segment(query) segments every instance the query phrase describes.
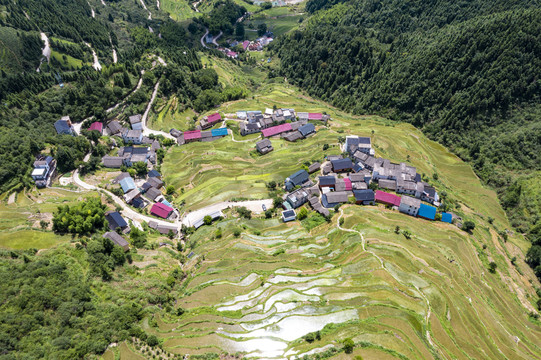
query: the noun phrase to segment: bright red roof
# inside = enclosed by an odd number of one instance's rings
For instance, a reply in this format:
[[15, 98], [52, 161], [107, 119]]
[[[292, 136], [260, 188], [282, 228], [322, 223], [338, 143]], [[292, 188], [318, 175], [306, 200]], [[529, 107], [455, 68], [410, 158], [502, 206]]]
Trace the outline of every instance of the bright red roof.
[[99, 131], [101, 133], [103, 129], [103, 124], [100, 122], [95, 122], [91, 124], [89, 128], [90, 131], [95, 130]]
[[172, 208], [162, 203], [156, 203], [152, 206], [151, 210], [151, 214], [164, 218], [167, 218], [173, 210]]
[[283, 124], [265, 129], [261, 130], [264, 137], [268, 137], [276, 135], [284, 132], [291, 131], [292, 131], [292, 128], [290, 123], [285, 123]]
[[215, 113], [213, 114], [208, 116], [207, 119], [208, 119], [208, 123], [213, 123], [218, 121], [221, 120], [221, 115], [219, 113]]
[[320, 113], [309, 113], [308, 115], [308, 119], [311, 120], [321, 120], [323, 115]]
[[401, 197], [398, 196], [393, 194], [388, 193], [383, 191], [377, 190], [375, 194], [375, 199], [376, 201], [395, 206], [399, 206], [401, 202]]
[[184, 138], [185, 140], [200, 139], [201, 137], [201, 131], [199, 130], [194, 130], [192, 131], [188, 131], [184, 132]]
[[352, 189], [352, 184], [350, 179], [349, 178], [345, 178], [344, 180], [345, 186], [345, 190], [347, 191], [351, 191]]

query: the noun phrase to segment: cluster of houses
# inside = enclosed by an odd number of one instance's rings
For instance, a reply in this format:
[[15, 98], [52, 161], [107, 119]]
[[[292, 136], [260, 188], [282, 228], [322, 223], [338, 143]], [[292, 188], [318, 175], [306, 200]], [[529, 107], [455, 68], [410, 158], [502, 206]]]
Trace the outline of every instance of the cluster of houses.
[[176, 215], [172, 206], [165, 198], [161, 190], [163, 188], [164, 184], [159, 173], [155, 170], [150, 170], [146, 179], [135, 181], [128, 172], [123, 172], [112, 181], [113, 184], [118, 184], [122, 190], [126, 203], [131, 205], [136, 208], [145, 208], [151, 203], [153, 204], [150, 210], [150, 214], [166, 219], [174, 219]]
[[206, 116], [201, 120], [199, 125], [197, 126], [196, 130], [192, 130], [183, 132], [176, 129], [171, 129], [170, 134], [177, 139], [177, 144], [182, 145], [192, 142], [199, 142], [197, 141], [206, 142], [213, 141], [228, 135], [228, 129], [224, 127], [213, 129], [209, 129], [223, 120], [219, 113], [215, 113], [208, 116]]
[[[370, 137], [347, 136], [344, 149], [350, 157], [343, 157], [342, 155], [328, 156], [324, 165], [317, 163], [311, 165], [308, 172], [300, 169], [285, 180], [285, 189], [292, 192], [284, 196], [282, 219], [289, 222], [295, 218], [294, 210], [308, 202], [316, 211], [325, 216], [329, 214], [328, 209], [353, 200], [360, 205], [372, 205], [379, 203], [390, 206], [405, 214], [435, 221], [440, 199], [435, 188], [422, 181], [415, 168], [404, 163], [395, 164], [386, 159], [374, 157], [374, 151], [371, 146], [371, 141]], [[309, 178], [309, 172], [316, 172], [321, 167], [322, 175], [318, 177], [317, 187]], [[452, 214], [442, 212], [441, 221], [452, 223]], [[394, 191], [398, 194], [380, 190], [373, 191], [369, 186], [373, 181], [380, 188]]]
[[38, 188], [44, 188], [48, 186], [53, 176], [56, 169], [56, 161], [51, 156], [47, 156], [39, 155], [33, 164], [33, 168], [31, 176], [35, 183]]
[[296, 113], [294, 109], [279, 109], [275, 110], [268, 108], [264, 112], [258, 111], [240, 111], [236, 113], [237, 118], [244, 121], [240, 125], [240, 133], [244, 136], [261, 132], [263, 137], [270, 137], [280, 135], [285, 139], [289, 141], [295, 141], [309, 136], [315, 133], [316, 130], [313, 124], [308, 121], [321, 121], [325, 123], [330, 119], [330, 116], [319, 113], [312, 113], [302, 112]]

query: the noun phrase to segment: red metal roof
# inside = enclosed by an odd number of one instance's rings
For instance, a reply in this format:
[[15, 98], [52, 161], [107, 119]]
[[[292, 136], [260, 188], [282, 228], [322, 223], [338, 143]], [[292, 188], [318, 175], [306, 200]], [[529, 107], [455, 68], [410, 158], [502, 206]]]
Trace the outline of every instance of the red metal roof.
[[388, 193], [383, 191], [377, 190], [375, 194], [375, 200], [389, 205], [395, 206], [399, 206], [401, 202], [401, 197], [398, 196], [393, 194]]
[[95, 130], [99, 131], [101, 133], [103, 129], [103, 124], [100, 122], [95, 122], [91, 124], [89, 128], [90, 131]]
[[350, 179], [349, 178], [345, 178], [344, 180], [345, 186], [345, 190], [347, 191], [351, 191], [352, 189], [352, 184]]
[[192, 131], [188, 131], [184, 132], [184, 140], [188, 140], [199, 139], [201, 138], [201, 131], [199, 130], [194, 130]]
[[207, 117], [208, 121], [208, 123], [213, 123], [221, 120], [221, 115], [219, 113], [215, 113], [211, 115], [210, 115]]
[[151, 210], [151, 214], [158, 216], [158, 217], [167, 218], [173, 210], [172, 208], [164, 204], [160, 203], [156, 203], [152, 206]]
[[308, 115], [308, 119], [311, 120], [321, 120], [323, 115], [320, 113], [309, 113]]
[[290, 123], [287, 123], [283, 124], [265, 129], [261, 130], [264, 137], [268, 137], [276, 135], [284, 132], [291, 131], [292, 131], [292, 128]]

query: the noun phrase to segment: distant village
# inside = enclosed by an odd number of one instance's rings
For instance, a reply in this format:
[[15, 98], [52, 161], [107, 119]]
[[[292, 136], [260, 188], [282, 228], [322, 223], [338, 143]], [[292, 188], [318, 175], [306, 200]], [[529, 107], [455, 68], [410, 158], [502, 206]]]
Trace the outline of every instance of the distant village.
[[[285, 222], [297, 219], [296, 209], [308, 203], [316, 212], [326, 217], [330, 216], [330, 209], [335, 209], [345, 203], [355, 203], [359, 205], [373, 205], [380, 203], [411, 216], [451, 223], [454, 219], [452, 213], [438, 212], [440, 201], [438, 193], [435, 188], [423, 180], [415, 168], [405, 163], [396, 164], [387, 159], [375, 156], [370, 137], [347, 136], [341, 149], [343, 155], [328, 155], [323, 163], [316, 162], [292, 174], [285, 179], [281, 218]], [[105, 187], [114, 192], [135, 210], [149, 207], [149, 214], [157, 218], [174, 221], [180, 218], [180, 213], [166, 198], [163, 190], [165, 186], [160, 173], [156, 170], [157, 152], [161, 147], [160, 141], [153, 136], [149, 137], [143, 135], [144, 127], [141, 114], [128, 116], [125, 127], [119, 120], [112, 120], [105, 127], [100, 121], [88, 124], [88, 131], [96, 131], [100, 134], [121, 137], [123, 144], [110, 155], [103, 156], [101, 163], [104, 168], [124, 170]], [[297, 112], [293, 109], [268, 108], [263, 111], [255, 110], [239, 111], [235, 114], [230, 114], [238, 124], [239, 133], [244, 136], [261, 132], [261, 139], [255, 143], [255, 149], [261, 156], [273, 152], [273, 147], [270, 138], [280, 138], [293, 142], [316, 135], [316, 124], [326, 125], [330, 118], [328, 114], [313, 112]], [[201, 118], [195, 130], [183, 131], [171, 129], [169, 135], [181, 146], [197, 141], [206, 142], [225, 137], [231, 133], [219, 112]], [[56, 171], [56, 161], [50, 156], [39, 156], [34, 163], [34, 168], [31, 175], [38, 187], [48, 187]], [[68, 115], [54, 123], [57, 134], [78, 135]], [[148, 225], [162, 234], [182, 236], [177, 226], [152, 220]], [[130, 232], [127, 223], [118, 212], [111, 212], [106, 215], [112, 230], [119, 228], [124, 232]], [[127, 170], [139, 163], [147, 167], [145, 176], [134, 179]], [[112, 231], [104, 235], [124, 248], [126, 243], [120, 235]], [[220, 210], [209, 215], [213, 221], [224, 216]], [[203, 217], [192, 224], [195, 229], [205, 224]], [[117, 143], [112, 139], [114, 148]], [[221, 127], [212, 128], [221, 123]]]

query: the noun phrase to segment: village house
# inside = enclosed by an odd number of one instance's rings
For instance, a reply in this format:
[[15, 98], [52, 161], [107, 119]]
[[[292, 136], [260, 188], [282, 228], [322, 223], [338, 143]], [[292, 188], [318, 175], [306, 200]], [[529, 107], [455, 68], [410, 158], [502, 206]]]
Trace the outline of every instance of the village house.
[[153, 169], [154, 170], [150, 170], [147, 175], [150, 179], [151, 178], [155, 177], [161, 180], [161, 175], [158, 171]]
[[143, 135], [141, 130], [127, 130], [122, 136], [125, 143], [132, 143], [137, 145], [142, 143]]
[[322, 195], [322, 205], [326, 208], [333, 208], [341, 203], [346, 203], [348, 200], [348, 195], [345, 191], [342, 191], [338, 192], [332, 192], [325, 194]]
[[154, 203], [150, 211], [151, 214], [162, 218], [166, 219], [174, 212], [173, 208], [161, 203]]
[[364, 153], [359, 150], [357, 150], [353, 155], [356, 161], [361, 164], [364, 168], [372, 172], [376, 163], [376, 158], [372, 156], [368, 155]]
[[315, 162], [311, 164], [308, 169], [309, 174], [311, 174], [321, 169], [321, 163], [317, 162]]
[[314, 196], [309, 199], [309, 202], [313, 209], [319, 213], [320, 214], [326, 217], [330, 215], [330, 214], [329, 210], [323, 207], [318, 198]]
[[149, 177], [147, 180], [147, 181], [149, 184], [157, 189], [160, 189], [164, 184], [164, 182], [158, 177]]
[[381, 188], [395, 191], [396, 189], [396, 180], [380, 179], [378, 181], [378, 186]]
[[184, 134], [183, 133], [185, 143], [195, 142], [196, 141], [200, 141], [201, 139], [201, 131], [199, 130], [194, 130], [192, 131], [185, 131]]
[[137, 114], [129, 117], [129, 121], [133, 130], [143, 130], [142, 118], [141, 114]]
[[134, 163], [139, 162], [147, 163], [149, 159], [151, 162], [155, 161], [155, 155], [153, 155], [148, 147], [138, 147], [128, 146], [126, 147], [122, 147], [119, 149], [118, 156], [122, 158], [125, 166], [131, 167]]
[[108, 131], [110, 135], [114, 136], [115, 135], [121, 135], [119, 134], [123, 133], [123, 128], [120, 123], [116, 120], [114, 120], [110, 122], [109, 123], [107, 126]]
[[141, 205], [135, 200], [139, 200], [141, 195], [141, 191], [138, 189], [133, 189], [124, 195], [124, 199], [128, 205], [129, 204], [130, 204], [136, 207], [141, 207], [137, 205]]
[[320, 176], [318, 182], [320, 188], [322, 188], [326, 187], [334, 189], [336, 184], [336, 177], [334, 176]]
[[103, 130], [103, 123], [99, 122], [93, 122], [88, 129], [88, 131], [98, 131], [100, 135], [102, 134]]
[[70, 135], [75, 136], [77, 135], [71, 121], [69, 116], [65, 116], [55, 122], [54, 125], [58, 135]]
[[442, 217], [441, 221], [444, 222], [448, 223], [452, 223], [452, 218], [453, 218], [451, 213], [441, 212]]
[[291, 191], [294, 187], [303, 185], [309, 181], [309, 174], [305, 171], [307, 170], [299, 170], [285, 180], [285, 187], [287, 191]]
[[302, 134], [298, 131], [292, 131], [294, 132], [287, 133], [282, 135], [283, 138], [288, 141], [293, 142], [303, 138]]
[[[216, 211], [207, 215], [213, 220], [211, 221], [214, 221], [225, 217], [225, 215], [220, 211]], [[204, 217], [201, 217], [192, 224], [193, 227], [197, 229], [205, 224], [204, 219]]]
[[398, 209], [400, 212], [413, 216], [417, 216], [421, 203], [422, 202], [418, 199], [408, 196], [402, 196], [401, 198], [401, 202]]
[[273, 136], [278, 135], [285, 132], [292, 131], [291, 125], [290, 123], [287, 123], [276, 126], [275, 126], [265, 129], [262, 130], [263, 137], [269, 137]]
[[423, 183], [423, 190], [421, 193], [421, 200], [425, 201], [434, 205], [438, 205], [439, 203], [439, 196], [434, 187], [431, 186], [426, 183]]
[[256, 148], [258, 152], [262, 154], [266, 154], [274, 150], [273, 149], [271, 142], [268, 138], [264, 138], [266, 139], [261, 140], [256, 143]]
[[304, 189], [301, 188], [291, 193], [286, 196], [286, 201], [290, 203], [292, 207], [292, 208], [296, 209], [304, 204], [308, 201], [308, 192]]
[[237, 111], [236, 114], [237, 119], [244, 120], [248, 119], [247, 118], [247, 112], [245, 111]]
[[130, 174], [127, 172], [122, 172], [121, 174], [116, 177], [111, 181], [113, 185], [114, 184], [118, 184], [121, 180], [125, 178], [130, 177]]
[[332, 164], [329, 162], [325, 162], [321, 168], [323, 176], [324, 175], [326, 175], [332, 172]]
[[224, 128], [212, 129], [211, 132], [212, 136], [214, 139], [223, 137], [227, 135], [228, 135], [228, 130], [226, 127], [222, 127]]
[[125, 194], [132, 190], [136, 189], [136, 186], [134, 181], [133, 178], [129, 177], [122, 179], [119, 183], [122, 189]]
[[124, 219], [119, 212], [113, 211], [109, 211], [105, 213], [105, 218], [107, 221], [109, 226], [109, 230], [116, 231], [116, 229], [120, 228], [123, 233], [127, 233], [131, 230], [130, 229], [127, 222]]
[[334, 172], [348, 172], [352, 170], [353, 166], [353, 164], [350, 158], [344, 158], [346, 159], [342, 159], [332, 160], [331, 162], [333, 169]]
[[417, 216], [428, 220], [435, 220], [435, 217], [437, 209], [435, 207], [421, 203], [418, 211]]
[[375, 201], [386, 205], [395, 206], [399, 206], [401, 201], [401, 199], [399, 196], [389, 193], [383, 191], [377, 190], [375, 194]]
[[282, 211], [282, 220], [285, 222], [294, 221], [296, 218], [296, 214], [294, 210], [284, 210], [286, 211]]
[[50, 156], [43, 157], [45, 156], [40, 155], [36, 161], [34, 161], [33, 165], [34, 169], [32, 171], [31, 176], [35, 183], [38, 188], [43, 188], [47, 186], [50, 179], [54, 172], [56, 168], [56, 161]]
[[106, 238], [112, 241], [115, 245], [120, 246], [126, 253], [129, 249], [129, 243], [120, 235], [113, 231], [109, 231], [111, 232], [106, 232], [103, 236], [103, 238]]
[[303, 125], [298, 129], [298, 130], [304, 138], [305, 138], [312, 134], [315, 134], [316, 130], [314, 125], [310, 123]]
[[201, 136], [200, 140], [203, 142], [208, 142], [213, 140], [212, 136], [212, 132], [210, 130], [208, 131], [201, 131]]
[[374, 155], [375, 153], [371, 146], [371, 138], [369, 137], [351, 136], [347, 136], [345, 141], [344, 150], [350, 154], [354, 154], [357, 150], [368, 155]]
[[256, 133], [261, 131], [261, 125], [258, 123], [248, 123], [244, 122], [240, 124], [240, 132], [242, 136], [245, 136], [251, 134]]
[[201, 129], [207, 129], [211, 127], [222, 120], [221, 116], [219, 113], [215, 113], [208, 116], [205, 116], [200, 122]]
[[173, 127], [170, 131], [170, 135], [176, 138], [177, 138], [183, 134], [183, 132], [178, 130], [174, 128]]
[[353, 190], [353, 194], [355, 197], [356, 203], [360, 205], [374, 205], [375, 203], [375, 195], [373, 190], [369, 189], [365, 189], [363, 190]]
[[124, 162], [124, 158], [116, 156], [111, 156], [105, 155], [107, 156], [102, 157], [102, 163], [104, 167], [109, 168], [120, 168]]
[[152, 201], [157, 201], [156, 199], [162, 196], [162, 192], [159, 190], [153, 187], [150, 187], [150, 188], [146, 190], [145, 195], [146, 198]]

